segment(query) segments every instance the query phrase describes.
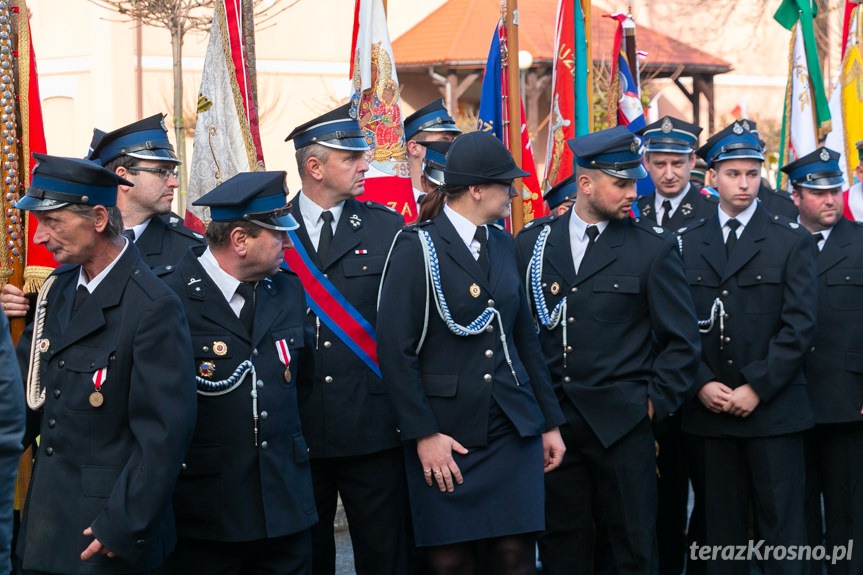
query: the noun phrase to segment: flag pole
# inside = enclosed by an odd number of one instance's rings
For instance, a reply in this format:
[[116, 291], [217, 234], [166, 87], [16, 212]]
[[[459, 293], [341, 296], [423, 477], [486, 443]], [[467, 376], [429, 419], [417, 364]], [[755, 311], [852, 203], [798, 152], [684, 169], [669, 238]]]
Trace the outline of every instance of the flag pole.
[[[586, 50], [587, 85], [586, 90], [588, 101], [588, 132], [594, 132], [594, 76], [592, 50], [592, 35], [591, 31], [592, 13], [592, 4], [591, 0], [573, 0], [580, 2], [584, 19]], [[579, 86], [575, 85], [575, 93], [578, 93]]]
[[[506, 68], [508, 75], [507, 96], [509, 145], [510, 151], [516, 164], [521, 167], [522, 163], [521, 144], [522, 140], [521, 133], [522, 122], [521, 113], [521, 102], [519, 80], [518, 55], [519, 51], [518, 42], [518, 15], [517, 0], [506, 0], [506, 12], [504, 21], [507, 34], [507, 51]], [[512, 232], [514, 236], [524, 225], [524, 215], [521, 179], [517, 179], [513, 182], [518, 194], [512, 205]]]

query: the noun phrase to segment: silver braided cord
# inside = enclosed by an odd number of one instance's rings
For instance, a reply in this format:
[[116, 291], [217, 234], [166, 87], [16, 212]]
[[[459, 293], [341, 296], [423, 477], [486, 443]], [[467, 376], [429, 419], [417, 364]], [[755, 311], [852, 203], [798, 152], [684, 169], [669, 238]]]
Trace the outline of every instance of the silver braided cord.
[[236, 368], [232, 375], [223, 380], [212, 382], [196, 375], [197, 393], [204, 396], [217, 396], [224, 395], [233, 391], [239, 387], [245, 379], [248, 374], [251, 373], [251, 390], [250, 395], [252, 399], [252, 413], [254, 424], [254, 445], [258, 446], [258, 435], [259, 431], [258, 424], [259, 419], [258, 410], [258, 401], [257, 378], [254, 366], [251, 360], [245, 360]]
[[712, 305], [708, 319], [704, 320], [698, 320], [699, 331], [706, 334], [710, 332], [718, 319], [720, 334], [720, 350], [724, 348], [724, 327], [725, 311], [723, 302], [720, 298], [716, 298]]
[[565, 295], [552, 311], [548, 310], [541, 282], [544, 262], [544, 252], [551, 229], [550, 225], [545, 225], [538, 236], [527, 268], [525, 282], [528, 299], [532, 304], [537, 318], [540, 324], [551, 331], [560, 325], [562, 329], [563, 363], [564, 370], [566, 367], [566, 363], [568, 343], [566, 326], [560, 321], [567, 315], [567, 299]]
[[31, 340], [28, 374], [26, 385], [26, 398], [28, 407], [35, 412], [44, 405], [46, 398], [46, 391], [40, 382], [41, 354], [39, 350], [43, 335], [48, 303], [47, 295], [57, 276], [52, 275], [47, 278], [39, 292], [35, 306], [34, 328]]
[[494, 306], [487, 307], [476, 319], [466, 326], [461, 325], [455, 322], [449, 310], [442, 288], [440, 277], [439, 262], [432, 239], [425, 230], [418, 230], [418, 233], [424, 256], [427, 278], [433, 289], [435, 298], [436, 307], [441, 318], [453, 334], [465, 337], [482, 333], [496, 318], [498, 323], [504, 354], [508, 365], [517, 385], [520, 384], [513, 365], [506, 340], [506, 335], [500, 313]]

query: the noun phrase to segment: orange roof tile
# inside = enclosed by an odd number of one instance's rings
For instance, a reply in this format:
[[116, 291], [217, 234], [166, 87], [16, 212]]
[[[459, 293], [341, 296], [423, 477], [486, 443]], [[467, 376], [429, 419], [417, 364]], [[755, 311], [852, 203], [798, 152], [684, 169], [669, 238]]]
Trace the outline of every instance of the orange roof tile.
[[[484, 66], [495, 24], [500, 18], [500, 0], [450, 0], [394, 41], [393, 50], [397, 66], [403, 69], [443, 64], [462, 67]], [[636, 26], [637, 49], [649, 52], [644, 67], [650, 69], [673, 69], [682, 65], [691, 72], [722, 73], [730, 71], [733, 66], [728, 62], [643, 26]], [[519, 48], [530, 52], [537, 63], [550, 63], [553, 58], [557, 0], [525, 0], [519, 6]], [[598, 61], [607, 60], [612, 50], [617, 21], [602, 17], [603, 12], [594, 7], [592, 11], [592, 24], [593, 60]]]

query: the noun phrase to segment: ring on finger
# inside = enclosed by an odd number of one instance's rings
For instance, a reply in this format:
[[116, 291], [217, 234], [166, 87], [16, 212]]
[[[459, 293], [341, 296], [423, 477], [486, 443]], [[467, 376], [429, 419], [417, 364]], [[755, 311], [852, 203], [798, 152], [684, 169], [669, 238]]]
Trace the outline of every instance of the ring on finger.
[[422, 472], [425, 474], [431, 474], [432, 470], [430, 469], [426, 469]]
[[443, 473], [439, 470], [435, 470], [434, 473], [434, 475], [439, 476]]

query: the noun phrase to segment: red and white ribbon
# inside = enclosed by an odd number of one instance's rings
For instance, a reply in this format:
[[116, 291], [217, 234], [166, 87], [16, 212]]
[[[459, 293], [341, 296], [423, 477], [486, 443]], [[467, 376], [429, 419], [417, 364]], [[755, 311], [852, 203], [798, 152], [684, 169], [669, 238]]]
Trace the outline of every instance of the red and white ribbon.
[[95, 372], [92, 379], [94, 384], [95, 390], [98, 391], [100, 390], [106, 378], [107, 374], [107, 367], [104, 367], [99, 370]]
[[281, 339], [276, 342], [276, 346], [279, 358], [282, 363], [285, 367], [289, 367], [291, 358], [289, 349], [285, 339]]

